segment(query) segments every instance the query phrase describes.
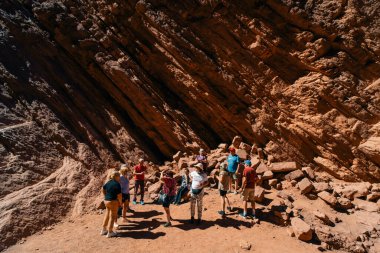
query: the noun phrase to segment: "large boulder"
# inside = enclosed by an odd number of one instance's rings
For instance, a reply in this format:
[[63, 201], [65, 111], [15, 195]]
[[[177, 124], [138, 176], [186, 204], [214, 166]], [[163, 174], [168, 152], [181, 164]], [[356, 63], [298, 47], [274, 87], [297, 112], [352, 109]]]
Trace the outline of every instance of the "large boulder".
[[332, 206], [332, 207], [336, 207], [338, 202], [337, 198], [332, 195], [326, 191], [321, 191], [323, 192], [318, 193], [318, 197], [320, 198], [328, 204]]
[[264, 172], [269, 170], [269, 168], [265, 163], [261, 162], [258, 166], [256, 170], [256, 173], [259, 174], [263, 174]]
[[272, 172], [289, 172], [302, 168], [295, 162], [275, 162], [274, 164], [273, 162], [269, 168]]
[[177, 162], [178, 162], [180, 158], [181, 158], [183, 153], [181, 152], [183, 151], [179, 151], [174, 155], [173, 156], [173, 160]]
[[370, 183], [366, 182], [362, 182], [360, 183], [340, 184], [335, 184], [333, 187], [334, 191], [340, 195], [341, 196], [349, 199], [352, 200], [356, 198], [366, 197], [369, 193], [372, 186]]
[[239, 149], [244, 149], [248, 154], [250, 152], [251, 148], [251, 146], [250, 145], [243, 142], [241, 142], [239, 146]]
[[240, 136], [235, 136], [232, 141], [232, 145], [236, 148], [239, 148], [240, 144], [242, 141], [242, 137]]
[[367, 141], [363, 143], [358, 146], [358, 149], [364, 153], [370, 160], [379, 165], [380, 163], [380, 137], [370, 137]]
[[330, 191], [331, 189], [330, 185], [328, 183], [324, 182], [314, 182], [313, 184], [314, 188], [317, 193], [324, 191]]
[[148, 193], [150, 194], [154, 193], [158, 193], [161, 189], [162, 185], [162, 182], [160, 181], [158, 182], [157, 182], [152, 185], [148, 188]]
[[289, 181], [300, 179], [304, 177], [304, 175], [302, 171], [297, 169], [297, 170], [291, 172], [286, 175], [285, 174], [285, 178], [288, 182]]
[[359, 199], [355, 199], [353, 202], [356, 208], [370, 212], [379, 212], [379, 206], [375, 203]]
[[310, 226], [305, 222], [299, 218], [297, 217], [293, 218], [292, 217], [291, 222], [292, 228], [296, 238], [303, 241], [310, 241], [312, 238], [312, 231]]
[[298, 185], [299, 188], [302, 194], [306, 194], [310, 192], [313, 188], [313, 184], [311, 182], [308, 178], [305, 178], [299, 182]]
[[272, 179], [274, 174], [273, 173], [273, 172], [268, 170], [267, 172], [266, 170], [262, 176], [262, 180], [265, 180]]
[[259, 203], [263, 201], [264, 199], [265, 193], [265, 189], [259, 186], [256, 186], [255, 191], [255, 195], [254, 193], [255, 199], [255, 201], [259, 202]]
[[237, 149], [236, 152], [237, 156], [238, 155], [241, 160], [247, 160], [248, 158], [248, 152], [246, 150], [242, 149]]

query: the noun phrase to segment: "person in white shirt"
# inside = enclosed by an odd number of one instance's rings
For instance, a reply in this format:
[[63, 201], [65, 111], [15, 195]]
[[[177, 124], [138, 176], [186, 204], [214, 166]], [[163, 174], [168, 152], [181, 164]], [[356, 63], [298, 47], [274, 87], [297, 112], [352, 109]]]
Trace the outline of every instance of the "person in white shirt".
[[207, 174], [203, 172], [203, 164], [201, 163], [197, 163], [199, 164], [194, 165], [195, 171], [194, 171], [190, 173], [190, 177], [192, 181], [190, 194], [191, 196], [190, 200], [190, 204], [191, 218], [190, 223], [194, 224], [195, 206], [196, 205], [197, 205], [198, 217], [197, 224], [200, 224], [202, 216], [203, 205], [202, 202], [204, 194], [204, 187], [207, 186], [208, 182]]

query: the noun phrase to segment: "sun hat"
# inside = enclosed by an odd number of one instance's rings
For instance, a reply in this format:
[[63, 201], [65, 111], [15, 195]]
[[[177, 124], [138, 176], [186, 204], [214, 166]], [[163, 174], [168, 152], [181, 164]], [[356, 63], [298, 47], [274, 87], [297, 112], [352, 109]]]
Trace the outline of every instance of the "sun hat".
[[199, 168], [202, 170], [203, 170], [203, 164], [202, 163], [198, 163], [193, 166]]

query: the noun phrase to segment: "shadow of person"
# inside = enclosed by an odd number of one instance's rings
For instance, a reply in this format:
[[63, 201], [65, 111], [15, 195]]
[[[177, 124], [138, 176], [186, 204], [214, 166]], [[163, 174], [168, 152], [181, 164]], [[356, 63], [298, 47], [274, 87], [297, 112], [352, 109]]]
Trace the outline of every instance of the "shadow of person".
[[150, 231], [121, 231], [123, 232], [118, 232], [118, 237], [126, 237], [136, 239], [156, 239], [162, 236], [164, 236], [167, 234], [163, 232], [159, 232], [155, 233]]
[[241, 229], [241, 226], [247, 227], [251, 227], [252, 225], [251, 223], [246, 221], [228, 218], [226, 217], [223, 219], [211, 220], [202, 220], [200, 224], [197, 224], [197, 220], [195, 220], [194, 224], [192, 224], [187, 220], [175, 220], [180, 223], [172, 226], [186, 231], [194, 229], [199, 229], [204, 230], [216, 225], [223, 227], [232, 227], [239, 230]]
[[148, 229], [148, 231], [154, 230], [155, 229], [160, 226], [161, 222], [160, 223], [157, 219], [153, 218], [152, 220], [136, 221], [131, 221], [126, 224], [119, 224], [119, 230], [129, 230], [127, 231], [134, 230], [141, 230]]
[[147, 211], [141, 212], [135, 211], [133, 215], [133, 216], [129, 217], [133, 219], [134, 218], [141, 218], [148, 219], [153, 217], [158, 216], [163, 214], [163, 212], [161, 212], [154, 210], [150, 210], [152, 211]]

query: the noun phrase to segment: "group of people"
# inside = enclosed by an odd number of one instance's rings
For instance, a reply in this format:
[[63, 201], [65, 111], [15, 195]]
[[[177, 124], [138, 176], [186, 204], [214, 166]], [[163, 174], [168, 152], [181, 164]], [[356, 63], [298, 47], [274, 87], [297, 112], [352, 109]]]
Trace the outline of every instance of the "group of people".
[[[206, 169], [208, 165], [207, 156], [203, 148], [195, 158], [196, 162], [191, 169], [187, 168], [184, 169], [180, 186], [177, 191], [177, 184], [172, 170], [165, 170], [161, 172], [159, 180], [163, 183], [162, 190], [159, 196], [159, 201], [162, 205], [166, 214], [167, 222], [163, 225], [167, 227], [171, 226], [172, 218], [170, 212], [170, 204], [179, 205], [183, 196], [188, 196], [190, 200], [190, 224], [196, 223], [200, 225], [202, 218], [204, 189], [209, 184]], [[127, 221], [126, 212], [135, 212], [129, 207], [130, 197], [130, 189], [129, 184], [132, 177], [135, 180], [133, 204], [137, 204], [137, 200], [138, 192], [140, 195], [140, 204], [144, 206], [145, 173], [148, 169], [144, 164], [144, 159], [139, 159], [139, 163], [131, 171], [126, 163], [122, 165], [119, 171], [113, 171], [108, 175], [108, 180], [103, 186], [104, 203], [106, 208], [101, 235], [105, 235], [112, 238], [118, 234], [112, 230], [118, 227], [117, 219], [119, 214], [122, 218], [123, 222]], [[243, 212], [239, 214], [244, 218], [248, 216], [255, 217], [255, 207], [254, 194], [257, 177], [255, 169], [252, 165], [250, 160], [241, 161], [234, 148], [230, 147], [228, 156], [226, 161], [219, 166], [218, 187], [221, 200], [221, 209], [217, 212], [224, 217], [227, 202], [227, 210], [231, 212], [232, 210], [227, 194], [233, 192], [238, 195], [238, 180], [242, 178], [242, 185], [240, 191], [243, 201]], [[239, 173], [238, 166], [242, 161], [244, 165], [243, 173]], [[252, 214], [248, 214], [247, 209], [248, 202], [250, 202], [252, 207]], [[197, 220], [195, 220], [195, 211], [197, 208]], [[231, 190], [234, 182], [234, 191]]]

